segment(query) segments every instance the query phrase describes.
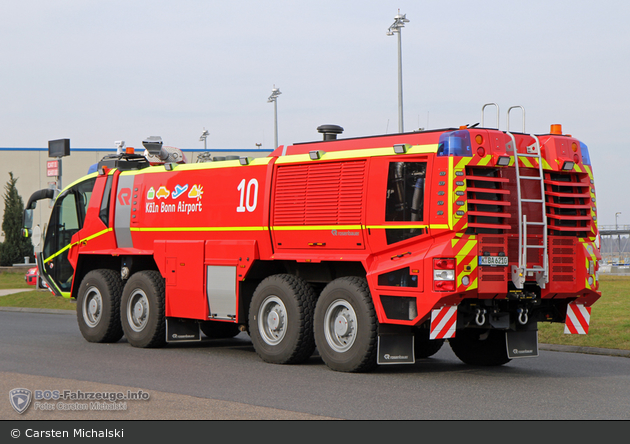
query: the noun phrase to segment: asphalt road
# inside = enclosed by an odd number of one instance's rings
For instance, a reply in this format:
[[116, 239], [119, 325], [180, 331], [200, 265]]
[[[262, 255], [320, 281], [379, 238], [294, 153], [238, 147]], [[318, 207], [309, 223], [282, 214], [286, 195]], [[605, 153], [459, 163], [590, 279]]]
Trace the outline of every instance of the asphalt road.
[[[370, 374], [348, 374], [330, 371], [316, 354], [304, 365], [284, 366], [265, 364], [258, 357], [244, 332], [232, 340], [205, 340], [199, 343], [170, 345], [162, 349], [136, 349], [122, 340], [115, 344], [91, 344], [82, 339], [74, 315], [0, 311], [0, 392], [5, 399], [0, 405], [0, 420], [30, 419], [264, 419], [439, 420], [630, 420], [630, 360], [626, 357], [602, 356], [541, 350], [539, 358], [519, 359], [497, 368], [472, 367], [459, 362], [447, 344], [432, 358], [418, 361], [415, 365], [381, 366]], [[20, 387], [31, 390], [112, 391], [142, 390], [151, 396], [147, 401], [128, 401], [126, 411], [46, 411], [34, 409], [34, 402], [24, 414], [18, 416], [8, 401], [8, 391]]]

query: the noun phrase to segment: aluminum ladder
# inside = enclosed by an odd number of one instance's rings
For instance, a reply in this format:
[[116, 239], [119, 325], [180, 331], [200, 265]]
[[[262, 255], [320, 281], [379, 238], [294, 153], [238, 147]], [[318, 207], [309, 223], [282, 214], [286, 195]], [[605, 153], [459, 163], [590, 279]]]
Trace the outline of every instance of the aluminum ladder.
[[[513, 265], [511, 269], [512, 281], [517, 289], [523, 289], [528, 273], [533, 273], [540, 288], [544, 289], [549, 280], [548, 239], [544, 179], [544, 174], [540, 142], [537, 136], [531, 135], [535, 142], [527, 148], [527, 153], [519, 153], [514, 135], [509, 131], [509, 115], [511, 110], [515, 108], [521, 108], [523, 115], [523, 133], [525, 133], [525, 112], [522, 106], [513, 106], [508, 110], [507, 121], [507, 129], [506, 134], [512, 139], [508, 143], [507, 150], [513, 149], [517, 188], [518, 226], [519, 237], [518, 248], [518, 266]], [[522, 198], [521, 180], [530, 180], [539, 181], [541, 199], [526, 199]], [[538, 165], [538, 176], [521, 176], [519, 160], [526, 158], [534, 159]], [[523, 206], [526, 202], [540, 205], [541, 222], [528, 221]], [[542, 244], [529, 244], [527, 235], [529, 226], [541, 226], [543, 234], [542, 239]], [[533, 265], [528, 268], [528, 253], [530, 249], [542, 250], [542, 263]]]

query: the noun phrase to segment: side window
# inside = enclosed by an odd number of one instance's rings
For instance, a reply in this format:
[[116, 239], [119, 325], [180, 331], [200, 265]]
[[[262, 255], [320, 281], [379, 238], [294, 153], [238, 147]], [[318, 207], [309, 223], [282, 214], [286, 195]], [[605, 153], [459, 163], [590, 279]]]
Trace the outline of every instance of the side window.
[[[410, 222], [414, 223], [423, 222], [424, 204], [424, 189], [426, 173], [426, 162], [391, 162], [389, 166], [387, 188], [385, 220], [389, 222]], [[387, 244], [392, 244], [424, 233], [424, 229], [420, 227], [403, 227], [386, 229]]]
[[66, 192], [58, 197], [53, 208], [49, 225], [47, 229], [46, 238], [44, 249], [44, 256], [47, 257], [55, 253], [69, 243], [72, 235], [78, 231], [79, 227], [78, 217], [76, 207], [76, 201], [74, 193], [70, 192]]
[[111, 189], [113, 180], [113, 176], [109, 176], [107, 180], [99, 212], [99, 217], [106, 226], [109, 226], [109, 213], [110, 205]]
[[95, 184], [96, 178], [85, 181], [79, 184], [74, 188], [74, 192], [77, 203], [78, 227], [80, 230], [83, 226], [85, 219], [85, 217], [92, 193]]

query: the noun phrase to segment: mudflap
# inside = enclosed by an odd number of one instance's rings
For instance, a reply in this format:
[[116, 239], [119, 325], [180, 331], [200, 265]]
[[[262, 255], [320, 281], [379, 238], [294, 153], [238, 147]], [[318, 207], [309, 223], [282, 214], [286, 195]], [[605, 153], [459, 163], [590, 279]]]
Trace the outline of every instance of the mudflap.
[[511, 359], [517, 358], [536, 357], [538, 356], [538, 329], [527, 329], [529, 330], [509, 331], [506, 332], [506, 342], [508, 357]]
[[166, 318], [166, 341], [170, 343], [173, 342], [192, 342], [201, 341], [201, 337], [200, 326], [198, 322], [193, 320], [172, 318]]
[[380, 365], [403, 364], [415, 364], [414, 347], [414, 343], [415, 337], [411, 334], [379, 334], [378, 339], [378, 356], [377, 363]]

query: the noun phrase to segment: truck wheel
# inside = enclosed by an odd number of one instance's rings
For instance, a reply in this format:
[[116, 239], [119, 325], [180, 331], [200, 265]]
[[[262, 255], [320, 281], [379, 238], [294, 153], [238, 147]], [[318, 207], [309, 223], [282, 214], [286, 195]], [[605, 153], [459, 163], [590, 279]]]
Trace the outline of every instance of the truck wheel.
[[375, 368], [377, 364], [377, 320], [369, 288], [365, 279], [354, 277], [343, 277], [330, 282], [322, 292], [316, 306], [315, 313], [315, 341], [320, 355], [328, 367], [335, 371], [354, 372], [362, 372], [369, 371]]
[[132, 346], [144, 348], [155, 348], [164, 346], [166, 342], [165, 333], [165, 287], [164, 280], [158, 271], [140, 271], [132, 275], [127, 282], [124, 288], [121, 301], [121, 322], [124, 333], [128, 341]]
[[505, 364], [511, 360], [508, 356], [506, 343], [505, 332], [501, 330], [465, 329], [456, 332], [456, 337], [449, 339], [450, 346], [457, 357], [463, 362], [470, 365], [487, 366], [497, 366]]
[[420, 359], [427, 358], [434, 355], [440, 350], [443, 345], [445, 341], [444, 339], [435, 339], [433, 340], [429, 339], [429, 329], [416, 329], [415, 333], [414, 342], [414, 353], [416, 359]]
[[249, 311], [249, 322], [250, 336], [256, 352], [264, 361], [277, 364], [294, 364], [303, 362], [311, 356], [315, 348], [313, 333], [313, 315], [315, 303], [315, 295], [311, 287], [303, 279], [287, 274], [279, 274], [264, 279], [258, 286], [253, 295]]
[[88, 272], [82, 281], [78, 292], [76, 309], [79, 328], [84, 338], [89, 342], [104, 343], [117, 342], [123, 336], [123, 332], [120, 321], [120, 298], [122, 291], [122, 282], [119, 274], [112, 270], [106, 269], [99, 269]]
[[231, 338], [241, 333], [237, 324], [221, 322], [211, 321], [207, 321], [200, 324], [201, 331], [210, 339], [224, 339]]

